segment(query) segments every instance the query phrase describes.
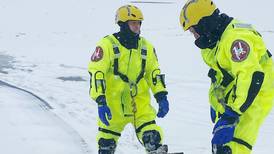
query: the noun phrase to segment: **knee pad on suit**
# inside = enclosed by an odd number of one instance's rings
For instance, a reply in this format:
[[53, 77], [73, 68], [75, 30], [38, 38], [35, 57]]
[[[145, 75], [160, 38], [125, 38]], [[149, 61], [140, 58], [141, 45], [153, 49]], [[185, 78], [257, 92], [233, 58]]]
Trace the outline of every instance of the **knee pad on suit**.
[[155, 130], [149, 130], [147, 131], [146, 131], [143, 133], [142, 140], [145, 147], [148, 152], [156, 150], [161, 146], [160, 141], [161, 143], [161, 137], [159, 132]]
[[114, 139], [108, 139], [100, 138], [98, 142], [99, 148], [99, 149], [98, 153], [101, 154], [114, 154], [116, 147], [116, 143]]

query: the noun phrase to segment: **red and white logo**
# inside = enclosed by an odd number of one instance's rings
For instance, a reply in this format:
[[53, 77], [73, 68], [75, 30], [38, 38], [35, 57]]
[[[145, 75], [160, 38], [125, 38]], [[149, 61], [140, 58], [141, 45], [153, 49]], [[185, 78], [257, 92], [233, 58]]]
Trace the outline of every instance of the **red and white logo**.
[[103, 57], [103, 51], [101, 47], [97, 46], [94, 52], [91, 57], [91, 61], [92, 61], [96, 62], [101, 60]]
[[234, 41], [231, 47], [232, 60], [236, 62], [240, 62], [245, 60], [248, 56], [250, 51], [250, 47], [249, 47], [248, 43], [242, 40], [237, 40], [235, 41]]

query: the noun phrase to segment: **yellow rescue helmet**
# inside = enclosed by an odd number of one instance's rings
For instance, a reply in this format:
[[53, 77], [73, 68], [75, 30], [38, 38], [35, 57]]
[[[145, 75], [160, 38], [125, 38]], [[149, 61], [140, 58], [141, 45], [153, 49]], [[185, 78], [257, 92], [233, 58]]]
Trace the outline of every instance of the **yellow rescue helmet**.
[[180, 17], [180, 21], [182, 28], [183, 26], [184, 31], [188, 30], [191, 26], [197, 25], [202, 18], [208, 16], [212, 15], [215, 10], [217, 9], [215, 4], [211, 1], [213, 0], [188, 0], [184, 6], [181, 11]]
[[116, 23], [120, 22], [118, 21], [125, 22], [131, 20], [143, 21], [144, 19], [143, 15], [140, 9], [137, 7], [133, 5], [126, 5], [121, 7], [116, 11], [115, 22]]

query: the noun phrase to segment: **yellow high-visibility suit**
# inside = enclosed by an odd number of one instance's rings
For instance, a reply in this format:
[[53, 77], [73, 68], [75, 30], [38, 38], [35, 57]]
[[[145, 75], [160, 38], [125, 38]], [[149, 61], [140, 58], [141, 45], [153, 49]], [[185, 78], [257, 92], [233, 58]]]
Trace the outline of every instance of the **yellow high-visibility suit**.
[[109, 122], [110, 126], [107, 126], [98, 119], [99, 131], [97, 137], [97, 141], [101, 138], [108, 139], [113, 139], [117, 142], [126, 124], [132, 123], [135, 127], [138, 138], [141, 140], [143, 132], [149, 130], [155, 130], [159, 132], [161, 137], [161, 142], [163, 137], [161, 128], [155, 124], [156, 113], [155, 109], [152, 107], [150, 97], [150, 88], [154, 95], [162, 93], [167, 93], [162, 75], [160, 71], [159, 66], [154, 47], [146, 40], [142, 36], [138, 42], [138, 49], [128, 49], [121, 45], [119, 41], [112, 35], [108, 35], [102, 39], [97, 43], [97, 47], [103, 51], [96, 56], [102, 56], [94, 60], [90, 61], [88, 68], [91, 77], [90, 80], [90, 95], [92, 99], [96, 101], [99, 96], [105, 96], [107, 104], [111, 111], [112, 118]]
[[238, 113], [240, 116], [239, 122], [236, 126], [234, 134], [234, 139], [230, 142], [226, 144], [231, 148], [233, 154], [247, 154], [251, 153], [252, 147], [255, 143], [259, 130], [259, 128], [264, 120], [271, 110], [273, 105], [274, 89], [274, 74], [273, 63], [270, 52], [267, 49], [262, 39], [262, 36], [248, 24], [244, 24], [234, 19], [226, 28], [216, 46], [212, 49], [204, 49], [201, 51], [203, 59], [207, 65], [211, 68], [208, 74], [212, 82], [209, 92], [209, 98], [211, 106], [215, 109], [216, 113], [223, 114], [226, 107], [227, 107]]

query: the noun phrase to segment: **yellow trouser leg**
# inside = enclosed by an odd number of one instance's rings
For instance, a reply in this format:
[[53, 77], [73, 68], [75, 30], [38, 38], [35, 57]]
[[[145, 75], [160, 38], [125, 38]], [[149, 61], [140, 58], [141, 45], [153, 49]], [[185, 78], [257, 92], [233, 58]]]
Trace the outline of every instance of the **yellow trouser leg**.
[[259, 95], [261, 96], [257, 97], [255, 101], [250, 107], [240, 118], [240, 120], [235, 129], [234, 136], [235, 139], [229, 143], [227, 145], [232, 149], [232, 153], [235, 154], [250, 154], [251, 152], [252, 147], [255, 143], [259, 132], [259, 129], [266, 117], [269, 113], [271, 111], [272, 105], [272, 97], [270, 97]]

